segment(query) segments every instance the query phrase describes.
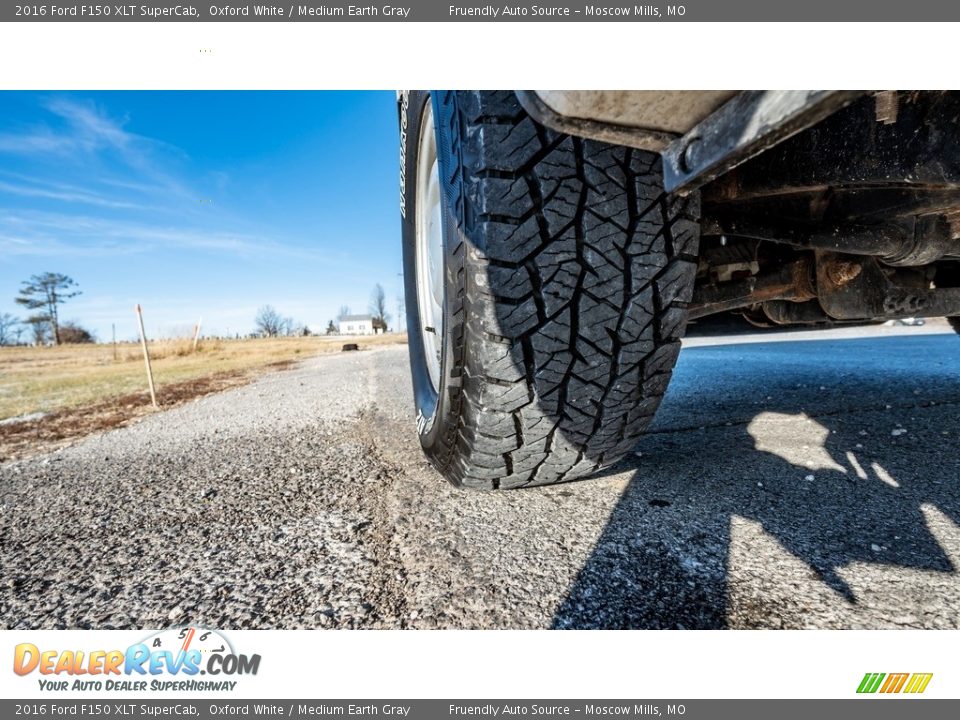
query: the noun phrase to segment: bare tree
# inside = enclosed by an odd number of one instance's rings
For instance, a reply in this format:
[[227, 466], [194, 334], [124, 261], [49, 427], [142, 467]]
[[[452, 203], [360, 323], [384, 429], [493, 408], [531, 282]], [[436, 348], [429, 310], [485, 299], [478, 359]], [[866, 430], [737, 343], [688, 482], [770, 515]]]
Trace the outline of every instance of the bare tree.
[[49, 334], [49, 322], [45, 316], [32, 316], [27, 318], [26, 323], [30, 325], [31, 332], [34, 345], [44, 345], [48, 342]]
[[339, 320], [351, 314], [351, 310], [349, 306], [345, 305], [342, 305], [339, 310], [337, 318]]
[[275, 337], [283, 333], [286, 319], [281, 316], [271, 305], [263, 305], [257, 312], [255, 319], [255, 324], [257, 333], [268, 337]]
[[385, 333], [390, 317], [386, 310], [387, 304], [384, 288], [378, 282], [372, 291], [370, 305], [370, 311], [373, 316], [373, 326], [375, 330], [379, 328]]
[[309, 334], [309, 330], [306, 325], [306, 324], [291, 317], [286, 317], [284, 320], [284, 335], [291, 337], [301, 337]]
[[18, 326], [22, 326], [19, 318], [9, 313], [0, 313], [0, 346], [16, 344], [19, 339], [19, 334], [17, 331]]
[[15, 302], [31, 310], [42, 310], [26, 320], [34, 326], [35, 337], [37, 334], [37, 326], [43, 324], [49, 325], [55, 344], [59, 345], [61, 340], [57, 306], [82, 293], [78, 290], [72, 290], [76, 285], [75, 281], [68, 276], [60, 273], [45, 272], [39, 275], [34, 275], [28, 280], [23, 282], [19, 296], [15, 298]]

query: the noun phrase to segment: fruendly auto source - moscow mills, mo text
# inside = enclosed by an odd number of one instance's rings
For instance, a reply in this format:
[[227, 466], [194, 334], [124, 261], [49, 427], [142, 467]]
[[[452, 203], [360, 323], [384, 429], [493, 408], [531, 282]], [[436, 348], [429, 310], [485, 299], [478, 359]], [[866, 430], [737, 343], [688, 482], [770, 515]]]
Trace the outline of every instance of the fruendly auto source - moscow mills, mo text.
[[481, 6], [449, 5], [449, 17], [496, 19], [500, 17], [529, 17], [533, 18], [568, 17], [573, 19], [595, 17], [638, 17], [657, 18], [665, 16], [683, 16], [686, 12], [685, 6], [681, 5], [656, 6], [652, 5], [632, 5], [610, 6], [585, 5], [580, 8], [534, 4], [530, 6], [510, 5], [488, 5]]

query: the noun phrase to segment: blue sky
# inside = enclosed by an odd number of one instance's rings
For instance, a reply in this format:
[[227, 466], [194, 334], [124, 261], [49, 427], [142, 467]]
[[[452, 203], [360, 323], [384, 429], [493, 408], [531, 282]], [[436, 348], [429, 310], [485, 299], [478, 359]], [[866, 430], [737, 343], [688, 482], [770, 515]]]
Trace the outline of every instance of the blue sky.
[[402, 290], [397, 177], [397, 122], [393, 92], [152, 92], [36, 93], [0, 92], [0, 311], [25, 316], [13, 300], [23, 279], [46, 270], [72, 275], [84, 293], [63, 306], [61, 319], [75, 319], [108, 342], [114, 322], [119, 340], [136, 337], [133, 304], [142, 303], [148, 334], [155, 338], [182, 334], [202, 315], [205, 335], [251, 332], [257, 307], [267, 304], [320, 332], [343, 304], [358, 312], [367, 312], [372, 288], [378, 281], [384, 286], [395, 326], [398, 296]]

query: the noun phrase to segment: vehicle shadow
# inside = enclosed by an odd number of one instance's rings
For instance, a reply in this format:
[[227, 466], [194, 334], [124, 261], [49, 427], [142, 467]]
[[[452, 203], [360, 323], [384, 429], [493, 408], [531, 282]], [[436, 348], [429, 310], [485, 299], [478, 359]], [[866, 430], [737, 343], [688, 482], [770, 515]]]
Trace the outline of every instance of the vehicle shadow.
[[[960, 597], [960, 557], [944, 545], [930, 523], [960, 525], [960, 339], [949, 334], [882, 338], [685, 347], [657, 421], [634, 454], [604, 474], [632, 474], [595, 547], [553, 617], [554, 628], [693, 628], [821, 626], [818, 612], [829, 612], [832, 626], [956, 626], [960, 617], [931, 618], [944, 598], [910, 585], [901, 575], [911, 570], [935, 573], [934, 587], [947, 588], [954, 607]], [[820, 605], [803, 596], [812, 586], [825, 600]]]

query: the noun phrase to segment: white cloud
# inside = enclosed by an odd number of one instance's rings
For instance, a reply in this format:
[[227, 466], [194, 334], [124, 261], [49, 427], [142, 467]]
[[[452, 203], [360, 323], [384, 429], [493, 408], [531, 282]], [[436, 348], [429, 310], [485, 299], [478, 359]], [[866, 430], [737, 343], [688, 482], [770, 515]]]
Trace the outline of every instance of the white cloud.
[[107, 148], [112, 148], [125, 151], [132, 145], [136, 137], [123, 130], [122, 125], [112, 120], [90, 103], [82, 103], [65, 98], [54, 98], [43, 105], [50, 113], [66, 122], [67, 127], [61, 130], [55, 130], [46, 125], [36, 126], [22, 133], [8, 133], [0, 135], [0, 152], [16, 154], [64, 154], [80, 152], [92, 152]]
[[114, 200], [95, 193], [91, 193], [80, 189], [64, 185], [48, 185], [44, 187], [36, 185], [21, 185], [0, 181], [0, 193], [13, 194], [26, 197], [32, 197], [70, 202], [75, 202], [113, 208], [138, 208], [137, 204], [120, 200]]
[[0, 251], [18, 255], [59, 256], [92, 256], [147, 253], [161, 251], [180, 250], [209, 251], [247, 258], [254, 257], [294, 258], [312, 262], [335, 262], [336, 258], [328, 253], [284, 243], [269, 237], [227, 230], [212, 230], [188, 226], [156, 225], [114, 219], [36, 211], [0, 214]]
[[84, 103], [60, 97], [47, 102], [46, 107], [49, 111], [67, 121], [74, 131], [73, 138], [83, 147], [94, 148], [107, 146], [125, 150], [136, 141], [137, 137], [125, 131], [120, 123], [110, 118], [92, 103]]
[[56, 129], [47, 124], [38, 124], [20, 133], [0, 134], [0, 153], [34, 156], [41, 155], [54, 156], [63, 162], [70, 161], [86, 165], [93, 158], [109, 158], [134, 171], [140, 179], [149, 179], [154, 192], [160, 192], [166, 195], [190, 196], [195, 193], [163, 169], [163, 160], [182, 159], [187, 156], [182, 149], [162, 141], [127, 131], [124, 127], [128, 119], [114, 119], [91, 101], [82, 101], [65, 97], [55, 97], [46, 101], [42, 106], [54, 117], [61, 121]]

